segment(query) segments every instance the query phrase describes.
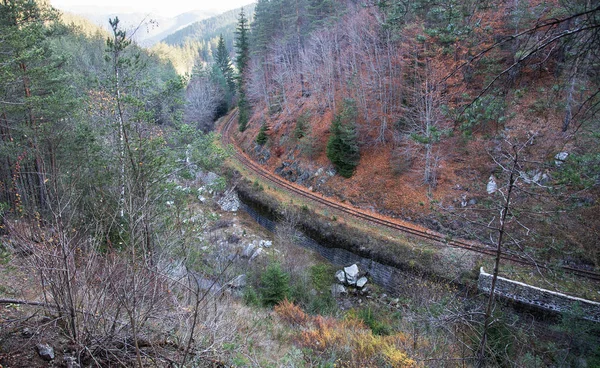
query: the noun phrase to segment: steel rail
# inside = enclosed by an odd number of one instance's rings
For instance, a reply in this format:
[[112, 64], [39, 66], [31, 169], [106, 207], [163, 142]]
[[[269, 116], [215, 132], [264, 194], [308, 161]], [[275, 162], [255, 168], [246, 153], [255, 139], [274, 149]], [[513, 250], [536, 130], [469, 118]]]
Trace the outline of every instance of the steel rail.
[[[237, 146], [233, 145], [235, 149], [235, 156], [244, 166], [252, 171], [257, 175], [269, 181], [286, 190], [295, 194], [357, 218], [414, 236], [486, 255], [493, 256], [497, 253], [495, 248], [487, 247], [480, 243], [464, 240], [451, 238], [443, 234], [403, 221], [395, 219], [386, 219], [379, 215], [375, 216], [345, 204], [340, 203], [332, 199], [317, 195], [307, 189], [292, 183], [270, 172], [243, 153]], [[506, 254], [502, 254], [501, 259], [529, 266], [546, 269], [552, 269], [548, 265], [536, 262], [524, 257]], [[562, 265], [561, 269], [579, 276], [594, 280], [600, 281], [600, 274], [595, 272]], [[228, 132], [237, 115], [237, 110], [231, 114], [221, 128], [222, 143], [227, 146], [232, 143]]]

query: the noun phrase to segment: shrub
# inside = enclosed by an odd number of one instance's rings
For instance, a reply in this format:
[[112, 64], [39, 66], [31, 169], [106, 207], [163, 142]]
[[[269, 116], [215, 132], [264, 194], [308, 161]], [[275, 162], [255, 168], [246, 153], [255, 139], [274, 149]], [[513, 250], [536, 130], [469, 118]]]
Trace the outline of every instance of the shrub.
[[485, 127], [494, 122], [496, 125], [501, 124], [505, 121], [506, 117], [504, 115], [506, 105], [503, 97], [495, 94], [489, 94], [481, 97], [475, 100], [465, 109], [460, 117], [460, 128], [465, 136], [470, 137], [477, 128], [481, 127]]
[[372, 330], [373, 334], [377, 335], [386, 336], [392, 333], [391, 327], [385, 321], [381, 321], [371, 307], [368, 307], [363, 309], [359, 310], [357, 317], [367, 326]]
[[279, 264], [270, 264], [261, 276], [260, 289], [261, 299], [264, 306], [273, 306], [288, 298], [290, 294], [289, 274], [283, 271]]
[[391, 156], [390, 161], [390, 165], [393, 175], [400, 175], [409, 171], [413, 165], [414, 157], [414, 153], [407, 147], [400, 149], [398, 148], [393, 150]]
[[318, 143], [318, 138], [311, 132], [306, 134], [302, 140], [300, 141], [299, 148], [302, 154], [306, 156], [307, 158], [312, 159], [318, 157], [322, 150], [322, 148]]
[[416, 367], [415, 361], [409, 358], [402, 348], [408, 343], [402, 333], [389, 336], [375, 336], [359, 319], [352, 317], [342, 320], [336, 320], [335, 318], [319, 316], [312, 317], [308, 316], [298, 307], [288, 301], [284, 301], [274, 310], [283, 320], [293, 324], [299, 330], [295, 342], [303, 349], [309, 349], [320, 354], [325, 361], [321, 362], [320, 366], [326, 366], [335, 359], [335, 366], [352, 367], [368, 367], [381, 366], [404, 367]]
[[299, 116], [298, 117], [296, 121], [296, 125], [293, 133], [293, 137], [298, 140], [301, 139], [307, 135], [308, 128], [308, 124], [310, 116], [307, 112], [303, 113]]
[[276, 305], [274, 309], [277, 314], [286, 322], [290, 324], [297, 325], [304, 325], [308, 322], [308, 317], [304, 311], [300, 307], [289, 301], [286, 299]]
[[336, 299], [332, 296], [331, 292], [328, 291], [318, 294], [312, 298], [308, 306], [308, 310], [311, 314], [326, 315], [333, 315], [337, 310], [337, 304]]
[[243, 299], [246, 305], [253, 306], [259, 306], [260, 304], [260, 300], [259, 296], [254, 288], [253, 288], [249, 286], [244, 289]]
[[335, 269], [331, 265], [321, 263], [312, 266], [309, 271], [312, 283], [316, 290], [321, 291], [327, 289], [331, 285], [334, 280], [332, 275], [335, 273]]

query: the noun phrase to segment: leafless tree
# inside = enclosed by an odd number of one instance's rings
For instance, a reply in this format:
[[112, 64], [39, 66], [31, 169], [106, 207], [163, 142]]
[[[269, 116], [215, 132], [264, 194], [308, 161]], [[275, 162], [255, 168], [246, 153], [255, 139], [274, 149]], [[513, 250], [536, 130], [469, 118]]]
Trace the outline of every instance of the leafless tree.
[[270, 105], [270, 90], [272, 87], [268, 80], [268, 72], [267, 70], [268, 66], [264, 59], [260, 60], [253, 57], [250, 61], [248, 77], [248, 84], [247, 86], [249, 98], [255, 103], [264, 103], [264, 106], [269, 107]]
[[188, 85], [186, 92], [186, 101], [184, 115], [184, 121], [194, 124], [200, 129], [204, 131], [209, 131], [212, 127], [213, 119], [219, 103], [223, 98], [223, 91], [211, 81], [209, 75], [201, 75], [193, 78]]

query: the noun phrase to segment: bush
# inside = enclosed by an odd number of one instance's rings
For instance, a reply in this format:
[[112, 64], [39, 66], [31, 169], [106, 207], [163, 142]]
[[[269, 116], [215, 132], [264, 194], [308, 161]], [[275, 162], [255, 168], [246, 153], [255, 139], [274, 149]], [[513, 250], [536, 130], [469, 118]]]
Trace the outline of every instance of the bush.
[[311, 314], [320, 315], [334, 315], [337, 310], [337, 303], [331, 292], [327, 291], [327, 292], [320, 293], [313, 297], [308, 306], [308, 310]]
[[335, 269], [331, 265], [320, 263], [312, 266], [309, 271], [312, 283], [316, 290], [321, 291], [325, 291], [334, 281], [334, 277]]
[[307, 135], [308, 127], [308, 123], [310, 116], [307, 112], [303, 113], [299, 116], [298, 117], [296, 121], [296, 125], [293, 133], [293, 137], [298, 140], [301, 139]]
[[363, 309], [359, 310], [357, 317], [367, 326], [368, 326], [375, 335], [386, 336], [391, 334], [392, 330], [390, 326], [385, 321], [381, 321], [371, 307], [368, 307]]
[[299, 307], [293, 303], [285, 299], [274, 308], [275, 311], [286, 323], [294, 325], [303, 325], [307, 323], [308, 317], [306, 313]]
[[300, 141], [299, 148], [303, 155], [310, 159], [315, 159], [322, 152], [322, 148], [319, 144], [318, 139], [311, 131]]
[[260, 287], [260, 292], [262, 304], [265, 306], [273, 306], [286, 299], [290, 296], [290, 275], [283, 271], [279, 264], [270, 264], [261, 276]]
[[494, 122], [496, 125], [504, 123], [506, 118], [504, 115], [506, 105], [503, 97], [498, 95], [491, 94], [480, 97], [465, 109], [460, 119], [460, 128], [465, 136], [471, 137], [475, 130], [481, 127], [485, 127]]
[[409, 171], [411, 168], [414, 160], [410, 150], [408, 148], [402, 149], [393, 149], [390, 161], [390, 165], [393, 175], [400, 175]]
[[243, 299], [246, 305], [253, 306], [259, 306], [260, 304], [260, 299], [255, 289], [250, 286], [249, 286], [244, 289]]
[[388, 366], [397, 367], [416, 367], [416, 362], [408, 357], [404, 350], [407, 345], [406, 337], [400, 333], [389, 336], [375, 336], [358, 318], [349, 318], [340, 321], [330, 317], [317, 316], [313, 317], [307, 316], [297, 307], [290, 303], [286, 305], [282, 303], [281, 307], [277, 307], [275, 311], [285, 321], [290, 321], [298, 331], [295, 341], [301, 348], [313, 350], [324, 360], [320, 362], [320, 366], [326, 366], [335, 360], [335, 366], [356, 367]]

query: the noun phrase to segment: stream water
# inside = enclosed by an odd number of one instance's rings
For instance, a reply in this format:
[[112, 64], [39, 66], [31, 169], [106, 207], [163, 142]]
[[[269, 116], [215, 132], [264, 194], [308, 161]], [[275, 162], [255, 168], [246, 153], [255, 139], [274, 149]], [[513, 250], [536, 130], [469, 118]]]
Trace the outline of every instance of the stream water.
[[[398, 295], [403, 294], [407, 287], [412, 284], [417, 276], [408, 273], [393, 267], [382, 264], [367, 258], [362, 257], [343, 249], [329, 246], [329, 247], [324, 246], [297, 230], [295, 243], [303, 247], [319, 254], [333, 264], [340, 267], [352, 265], [356, 263], [361, 271], [367, 273], [368, 280], [384, 288], [386, 292], [392, 295]], [[269, 231], [274, 233], [278, 226], [277, 222], [261, 214], [248, 204], [242, 202], [240, 208], [247, 213], [260, 225]]]

